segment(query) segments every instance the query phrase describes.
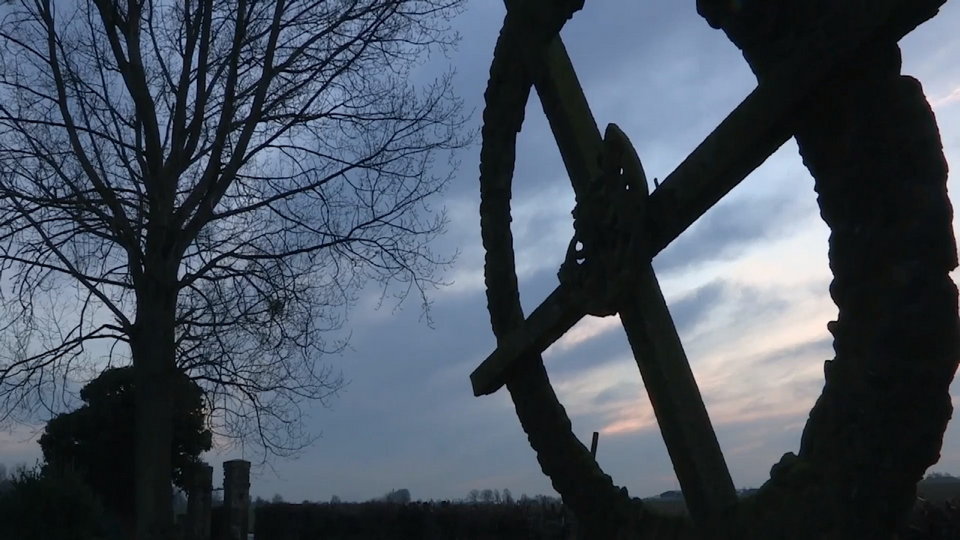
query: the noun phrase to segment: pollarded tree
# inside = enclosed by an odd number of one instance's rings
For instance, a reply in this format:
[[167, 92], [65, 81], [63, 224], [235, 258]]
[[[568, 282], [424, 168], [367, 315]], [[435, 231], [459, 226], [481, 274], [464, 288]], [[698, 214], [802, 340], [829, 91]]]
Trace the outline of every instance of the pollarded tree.
[[459, 145], [460, 108], [446, 77], [417, 88], [411, 81], [418, 57], [451, 41], [446, 23], [463, 0], [75, 0], [18, 0], [0, 5], [0, 277], [8, 353], [0, 361], [0, 391], [5, 416], [51, 406], [78, 371], [97, 371], [99, 364], [87, 362], [92, 342], [108, 343], [111, 363], [133, 362], [136, 382], [137, 535], [141, 539], [165, 537], [171, 524], [170, 483], [171, 400], [176, 372], [186, 372], [203, 387], [219, 428], [227, 435], [256, 437], [270, 453], [298, 449], [301, 402], [327, 399], [342, 383], [317, 357], [340, 346], [325, 331], [339, 328], [359, 286], [374, 279], [388, 292], [425, 294], [445, 261], [428, 250], [428, 242], [443, 230], [444, 218], [427, 204], [446, 182], [449, 168], [437, 177], [433, 160]]

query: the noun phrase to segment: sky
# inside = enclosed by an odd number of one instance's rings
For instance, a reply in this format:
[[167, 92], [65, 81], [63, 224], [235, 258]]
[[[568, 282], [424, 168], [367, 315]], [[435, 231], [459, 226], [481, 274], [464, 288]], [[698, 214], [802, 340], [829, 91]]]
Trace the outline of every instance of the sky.
[[[363, 294], [349, 317], [350, 348], [322, 360], [342, 372], [350, 384], [326, 407], [309, 408], [307, 428], [320, 439], [293, 459], [276, 459], [253, 468], [251, 494], [269, 499], [276, 493], [288, 501], [367, 500], [404, 487], [417, 499], [457, 499], [474, 489], [508, 489], [516, 496], [554, 493], [522, 431], [506, 390], [476, 399], [468, 375], [495, 347], [484, 295], [479, 220], [478, 144], [459, 152], [460, 167], [442, 201], [450, 217], [448, 233], [435, 244], [440, 253], [459, 251], [457, 262], [444, 277], [453, 284], [431, 293], [431, 325], [415, 301], [378, 307], [376, 290]], [[812, 181], [791, 140], [655, 259], [653, 263], [737, 487], [759, 487], [783, 452], [798, 450], [801, 430], [823, 383], [822, 364], [834, 355], [826, 325], [838, 313], [828, 294], [827, 229], [819, 217]], [[644, 2], [588, 2], [561, 33], [600, 128], [614, 121], [630, 136], [649, 178], [664, 178], [756, 85], [740, 51], [696, 14], [694, 1], [652, 0]], [[550, 378], [572, 421], [574, 432], [588, 446], [592, 432], [600, 432], [597, 460], [603, 469], [636, 497], [679, 488], [638, 372], [617, 317], [584, 319], [543, 355]], [[518, 143], [513, 202], [513, 228], [522, 303], [527, 314], [557, 285], [556, 273], [572, 233], [573, 194], [550, 130], [534, 95]], [[904, 73], [919, 78], [935, 111], [950, 169], [960, 171], [960, 19], [960, 2], [948, 2], [939, 16], [902, 40]], [[454, 24], [463, 37], [457, 50], [425, 64], [418, 75], [425, 81], [452, 62], [456, 69], [455, 85], [472, 114], [470, 129], [479, 129], [489, 63], [505, 11], [501, 2], [473, 1]], [[40, 451], [29, 429], [0, 434], [0, 462], [10, 465], [37, 460]], [[930, 470], [960, 473], [960, 428], [953, 421], [946, 432], [941, 461]], [[232, 447], [210, 452], [205, 458], [215, 466], [215, 485], [221, 482], [223, 460], [248, 457], [242, 448]], [[957, 207], [957, 183], [950, 177], [951, 198]], [[955, 403], [960, 395], [960, 382], [951, 386]]]

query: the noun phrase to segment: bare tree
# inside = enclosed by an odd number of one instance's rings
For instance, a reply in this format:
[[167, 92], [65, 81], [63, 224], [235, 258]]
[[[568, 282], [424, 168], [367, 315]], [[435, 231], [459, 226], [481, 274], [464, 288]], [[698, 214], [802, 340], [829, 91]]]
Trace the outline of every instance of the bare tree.
[[17, 0], [0, 6], [0, 284], [5, 352], [0, 359], [0, 419], [59, 407], [75, 381], [90, 377], [105, 364], [133, 363], [137, 376], [137, 538], [163, 538], [170, 525], [170, 380], [181, 369], [204, 387], [217, 432], [245, 440], [253, 436], [268, 454], [293, 452], [309, 440], [301, 430], [300, 405], [306, 400], [327, 400], [343, 383], [319, 357], [342, 346], [328, 331], [339, 329], [360, 287], [372, 280], [402, 298], [412, 291], [424, 302], [446, 260], [433, 254], [427, 244], [444, 229], [445, 217], [427, 203], [447, 182], [451, 169], [434, 161], [462, 144], [460, 104], [452, 95], [448, 76], [417, 88], [411, 77], [424, 53], [453, 43], [447, 24], [463, 0], [74, 0]]

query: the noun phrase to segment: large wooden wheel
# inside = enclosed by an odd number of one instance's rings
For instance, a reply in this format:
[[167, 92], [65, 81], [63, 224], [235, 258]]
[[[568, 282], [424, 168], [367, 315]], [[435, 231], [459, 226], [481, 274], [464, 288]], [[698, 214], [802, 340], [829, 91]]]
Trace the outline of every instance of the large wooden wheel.
[[[958, 358], [956, 290], [945, 273], [957, 265], [944, 178], [937, 139], [923, 138], [902, 161], [925, 166], [907, 201], [893, 188], [882, 192], [857, 212], [847, 206], [863, 192], [863, 182], [847, 176], [845, 184], [833, 180], [828, 166], [851, 152], [863, 162], [886, 150], [880, 145], [836, 149], [823, 141], [823, 129], [862, 131], [863, 117], [875, 114], [838, 99], [829, 91], [888, 79], [884, 61], [896, 40], [934, 12], [938, 1], [877, 0], [863, 13], [840, 7], [835, 20], [788, 61], [775, 62], [760, 54], [747, 56], [762, 82], [754, 92], [648, 197], [641, 164], [625, 136], [612, 126], [602, 139], [558, 35], [559, 29], [584, 2], [507, 0], [508, 13], [496, 47], [486, 95], [481, 156], [481, 220], [488, 305], [499, 348], [470, 376], [477, 396], [506, 386], [543, 470], [581, 523], [588, 538], [668, 538], [699, 537], [812, 538], [890, 532], [911, 501], [890, 501], [933, 462], [949, 412], [947, 388]], [[649, 262], [659, 252], [795, 133], [817, 182], [822, 212], [831, 230], [831, 262], [836, 278], [832, 289], [841, 317], [830, 327], [836, 338], [837, 359], [827, 364], [827, 386], [808, 423], [799, 457], [787, 453], [756, 501], [739, 506], [709, 420]], [[613, 483], [571, 431], [570, 423], [549, 382], [539, 353], [586, 314], [606, 315], [620, 313], [691, 513], [692, 522], [650, 514]], [[510, 202], [516, 143], [530, 89], [536, 87], [576, 193], [575, 236], [561, 272], [561, 285], [526, 320], [520, 307], [510, 222]], [[934, 356], [925, 370], [884, 357], [872, 362], [860, 356], [878, 348], [847, 339], [865, 326], [893, 324], [862, 311], [862, 294], [842, 294], [859, 263], [841, 268], [848, 232], [869, 227], [904, 242], [902, 231], [887, 231], [876, 222], [876, 209], [895, 202], [908, 211], [935, 212], [926, 226], [910, 231], [940, 242], [930, 253], [905, 250], [886, 261], [869, 286], [897, 306], [905, 290], [919, 291], [923, 307], [935, 306], [939, 344], [922, 351]], [[890, 414], [871, 401], [882, 390], [918, 398], [917, 387], [939, 385], [923, 404], [919, 451], [898, 452], [896, 442], [876, 440], [881, 429], [871, 423]], [[929, 282], [922, 287], [913, 276], [892, 292], [886, 270], [919, 260], [934, 258], [934, 269], [918, 271]], [[894, 107], [890, 101], [875, 104], [913, 122], [914, 133], [937, 132], [928, 108]], [[905, 471], [879, 483], [866, 478], [875, 472], [857, 461], [874, 462], [892, 457], [912, 458]], [[741, 15], [701, 2], [712, 25], [721, 26]], [[760, 50], [763, 45], [740, 24], [727, 32]], [[867, 59], [865, 72], [837, 77], [854, 58]], [[876, 485], [889, 494], [849, 493], [850, 487]], [[828, 107], [826, 127], [803, 113]], [[879, 377], [885, 382], [903, 385], [865, 388], [862, 378]], [[912, 93], [895, 84], [894, 97], [917, 98]], [[914, 333], [903, 338], [915, 346], [922, 337]], [[907, 420], [898, 416], [892, 429], [901, 429]], [[905, 382], [889, 379], [904, 374], [913, 377]], [[859, 245], [856, 256], [871, 255]], [[815, 510], [819, 515], [797, 518]]]

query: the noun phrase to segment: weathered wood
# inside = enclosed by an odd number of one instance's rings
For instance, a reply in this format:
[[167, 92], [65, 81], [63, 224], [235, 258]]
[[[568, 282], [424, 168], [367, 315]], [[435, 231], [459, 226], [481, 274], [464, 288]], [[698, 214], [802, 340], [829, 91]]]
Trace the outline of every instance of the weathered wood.
[[470, 376], [475, 397], [496, 392], [505, 384], [510, 374], [512, 365], [519, 359], [529, 358], [544, 351], [582, 318], [586, 314], [574, 300], [568, 288], [562, 286], [555, 289], [531, 314], [522, 324], [502, 340], [494, 352], [487, 357], [474, 371]]
[[814, 89], [838, 70], [853, 62], [879, 40], [896, 41], [933, 15], [944, 0], [871, 0], [867, 9], [859, 2], [850, 2], [842, 16], [832, 17], [829, 34], [815, 36], [806, 47], [797, 46], [796, 57], [780, 63], [760, 83], [661, 184], [651, 195], [646, 219], [650, 258], [660, 252], [763, 162], [794, 134], [794, 114]]
[[602, 146], [601, 135], [575, 71], [561, 39], [557, 36], [547, 47], [541, 60], [542, 68], [535, 75], [534, 82], [541, 104], [555, 138], [575, 193], [579, 198], [590, 183], [599, 176], [598, 159]]
[[[650, 263], [640, 262], [641, 272], [628, 268], [620, 274], [623, 282], [608, 285], [623, 292], [618, 309], [657, 416], [658, 422], [682, 488], [689, 496], [688, 507], [693, 518], [703, 528], [721, 527], [722, 517], [736, 505], [735, 490], [708, 415]], [[475, 393], [490, 393], [510, 377], [509, 367], [517, 360], [533, 358], [561, 336], [567, 325], [582, 317], [585, 309], [575, 301], [575, 292], [564, 285], [557, 289], [513, 332], [500, 342], [500, 346], [471, 376]], [[630, 185], [647, 187], [640, 161], [628, 139], [614, 126], [609, 126], [605, 143], [611, 150], [607, 153], [621, 156], [622, 173], [631, 177]], [[624, 221], [641, 221], [642, 215], [623, 215]]]
[[[735, 490], [704, 405], [648, 259], [639, 265], [645, 266], [643, 287], [653, 287], [640, 296], [661, 299], [645, 310], [634, 309], [635, 303], [627, 302], [630, 315], [623, 323], [631, 343], [635, 345], [635, 353], [650, 354], [654, 351], [668, 355], [662, 362], [637, 360], [652, 400], [657, 399], [658, 410], [667, 417], [658, 421], [682, 488], [691, 494], [690, 513], [701, 526], [717, 526], [721, 515], [736, 503]], [[603, 143], [587, 101], [561, 41], [558, 36], [549, 43], [541, 59], [528, 52], [524, 60], [531, 64], [539, 61], [534, 82], [579, 201], [601, 176], [600, 156]], [[471, 375], [475, 395], [493, 392], [507, 381], [510, 364], [522, 358], [534, 358], [583, 317], [585, 311], [561, 285], [495, 350]], [[646, 189], [646, 181], [640, 161], [633, 147], [619, 129], [611, 125], [606, 134], [624, 156], [624, 173], [630, 175], [633, 183]], [[646, 324], [636, 318], [650, 316], [654, 322]], [[657, 327], [661, 334], [649, 334], [651, 327]], [[672, 326], [669, 331], [662, 328], [664, 320]], [[682, 366], [663, 366], [680, 361]], [[671, 425], [678, 422], [683, 426], [678, 429]], [[643, 219], [638, 214], [633, 220]], [[663, 310], [655, 314], [651, 310]]]
[[[580, 84], [561, 39], [557, 35], [540, 51], [532, 44], [522, 48], [525, 61], [534, 72], [534, 84], [555, 137], [575, 192], [579, 198], [591, 181], [599, 175], [598, 159], [602, 145], [601, 136]], [[494, 393], [506, 383], [506, 375], [512, 362], [542, 352], [577, 323], [585, 314], [582, 308], [570, 298], [569, 291], [560, 286], [551, 293], [518, 328], [513, 330], [470, 376], [475, 397]], [[515, 9], [520, 2], [516, 0], [504, 0], [508, 10]]]
[[[665, 182], [666, 189], [658, 189], [651, 198], [643, 254], [649, 260], [667, 245], [786, 140], [791, 133], [794, 110], [806, 97], [801, 90], [797, 103], [787, 106], [781, 118], [770, 118], [761, 106], [753, 109], [764, 113], [756, 121], [769, 124], [766, 128], [771, 138], [765, 142], [761, 136], [745, 139], [741, 132], [732, 150], [739, 153], [744, 147], [760, 150], [731, 156], [725, 148], [713, 156], [721, 162], [686, 160]], [[488, 123], [499, 119], [493, 111], [522, 117], [522, 109], [512, 109], [513, 105], [496, 107], [497, 100], [491, 98], [497, 86], [493, 81], [494, 67], [499, 67], [498, 75], [516, 67], [504, 68], [502, 50], [499, 65], [496, 54], [491, 73], [491, 85], [486, 95], [489, 111], [485, 110], [484, 143], [485, 159], [481, 161], [481, 204], [484, 244], [488, 256], [486, 273], [492, 325], [500, 343], [523, 319], [519, 305], [512, 256], [504, 253], [512, 244], [509, 228], [509, 189], [515, 140], [513, 136], [522, 120], [510, 124], [510, 132], [493, 132]], [[541, 391], [549, 386], [539, 358], [531, 358], [509, 383], [519, 417], [544, 469], [567, 500], [583, 502], [591, 497], [580, 497], [578, 493], [590, 491], [608, 501], [623, 502], [620, 498], [610, 496], [609, 481], [602, 482], [604, 490], [587, 490], [578, 483], [570, 484], [571, 476], [593, 480], [596, 475], [580, 462], [587, 463], [570, 445], [556, 443], [570, 440], [569, 423], [552, 392]], [[823, 76], [850, 59], [851, 51], [881, 35], [884, 40], [903, 35], [932, 13], [921, 13], [932, 1], [875, 0], [866, 11], [865, 0], [849, 2], [855, 10], [866, 12], [865, 25], [859, 18], [839, 17], [838, 26], [846, 27], [839, 39], [832, 35], [829, 40], [819, 40], [826, 49], [810, 50], [806, 57], [822, 75], [811, 79], [809, 89], [814, 89]], [[510, 141], [511, 148], [499, 148], [506, 157], [498, 160], [490, 151], [497, 146], [488, 144], [488, 135]], [[538, 389], [537, 401], [550, 406], [549, 422], [544, 421], [543, 407], [533, 406], [521, 396]], [[541, 7], [545, 11], [556, 11], [555, 6], [520, 0], [507, 0], [507, 4], [524, 5], [526, 12]], [[568, 169], [589, 169], [590, 159], [576, 162], [564, 156]], [[621, 512], [626, 529], [614, 526], [607, 529], [621, 531], [628, 530], [634, 516], [633, 512]], [[581, 504], [591, 518], [600, 516], [602, 512], [589, 513], [597, 505]], [[645, 532], [650, 534], [649, 526], [653, 516], [644, 513]], [[805, 67], [802, 61], [788, 63], [790, 71]], [[543, 72], [533, 68], [529, 73], [537, 80], [544, 78]], [[564, 126], [573, 122], [550, 122], [555, 132]], [[594, 526], [609, 524], [610, 520], [598, 519], [593, 522]], [[747, 116], [741, 123], [749, 132], [751, 119]], [[778, 94], [762, 84], [758, 90], [767, 89], [775, 99]], [[520, 55], [530, 49], [523, 47], [513, 47]], [[753, 94], [748, 100], [764, 102]], [[710, 170], [716, 164], [720, 172], [715, 174]], [[541, 94], [545, 108], [550, 106]], [[585, 456], [589, 458], [586, 449], [580, 445]], [[590, 175], [570, 174], [578, 178]], [[526, 100], [525, 91], [518, 93]], [[589, 145], [591, 136], [583, 140]], [[685, 186], [695, 186], [691, 192]], [[553, 451], [560, 446], [564, 451]]]
[[[904, 531], [914, 506], [916, 483], [941, 456], [942, 436], [951, 417], [950, 383], [960, 358], [957, 292], [950, 275], [957, 263], [946, 167], [936, 121], [920, 82], [903, 73], [895, 35], [860, 56], [854, 68], [836, 74], [805, 107], [795, 133], [800, 156], [815, 181], [820, 216], [829, 228], [830, 295], [836, 305], [835, 320], [829, 324], [834, 354], [824, 364], [824, 387], [807, 418], [796, 454], [785, 454], [740, 519], [739, 538], [892, 538], [894, 531]], [[787, 0], [782, 2], [754, 3], [739, 13], [726, 13], [721, 25], [760, 79], [770, 78], [779, 52], [794, 45], [792, 37], [805, 32], [818, 14], [842, 3], [831, 0]], [[934, 10], [942, 1], [917, 0], [910, 8]], [[780, 19], [776, 34], [753, 21]], [[801, 5], [806, 17], [783, 17]]]
[[[763, 162], [792, 136], [793, 113], [812, 89], [834, 69], [850, 59], [854, 51], [879, 32], [891, 32], [890, 28], [903, 23], [894, 18], [906, 10], [907, 1], [884, 0], [869, 12], [870, 20], [858, 26], [858, 31], [845, 34], [836, 48], [818, 52], [817, 56], [805, 55], [793, 65], [781, 68], [778, 76], [768, 78], [750, 93], [659, 186], [651, 195], [647, 206], [645, 256], [652, 259]], [[569, 74], [571, 63], [558, 36], [547, 47], [543, 64], [534, 80], [542, 104], [560, 148], [572, 183], [578, 192], [598, 173], [595, 160], [601, 146], [599, 133], [575, 74]], [[538, 325], [561, 335], [573, 327], [579, 319], [574, 312], [564, 313], [558, 301], [542, 314], [553, 319], [538, 321]], [[491, 389], [497, 379], [502, 380], [500, 372], [482, 364], [484, 376], [473, 384], [476, 395], [491, 393], [501, 386], [502, 382]], [[558, 287], [548, 298], [565, 295]], [[499, 371], [506, 369], [509, 363], [499, 363]]]
[[[499, 343], [524, 319], [517, 283], [509, 210], [516, 150], [516, 137], [522, 126], [524, 111], [532, 85], [532, 78], [517, 57], [517, 51], [523, 50], [529, 31], [510, 14], [505, 21], [495, 46], [488, 84], [484, 93], [483, 134], [480, 156], [480, 208], [481, 236], [485, 253], [484, 272], [491, 327]], [[541, 359], [537, 357], [520, 362], [514, 376], [507, 386], [519, 421], [540, 466], [564, 501], [576, 514], [583, 532], [590, 538], [614, 538], [629, 531], [640, 530], [635, 526], [641, 518], [627, 492], [615, 485], [591, 457], [587, 448], [572, 433], [569, 418], [550, 384]], [[644, 521], [658, 523], [666, 518], [644, 515]], [[563, 10], [558, 3], [543, 5], [543, 10]], [[567, 11], [556, 17], [566, 19], [570, 17]]]
[[729, 514], [737, 504], [736, 492], [708, 414], [652, 267], [648, 267], [639, 271], [635, 292], [624, 296], [619, 313], [657, 420], [658, 425], [677, 475], [690, 515], [700, 527], [714, 527], [722, 526], [724, 516]]
[[[656, 416], [659, 427], [683, 492], [688, 510], [695, 523], [703, 530], [717, 531], [725, 526], [724, 517], [731, 514], [737, 503], [736, 491], [697, 384], [650, 261], [635, 260], [635, 268], [624, 269], [618, 307], [621, 320]], [[615, 137], [613, 143], [618, 145], [624, 175], [630, 177], [631, 185], [648, 187], [640, 159], [626, 135], [618, 130], [608, 129], [607, 138]], [[636, 234], [640, 235], [646, 205], [640, 205], [634, 218]], [[637, 253], [641, 247], [635, 243], [629, 247]]]

